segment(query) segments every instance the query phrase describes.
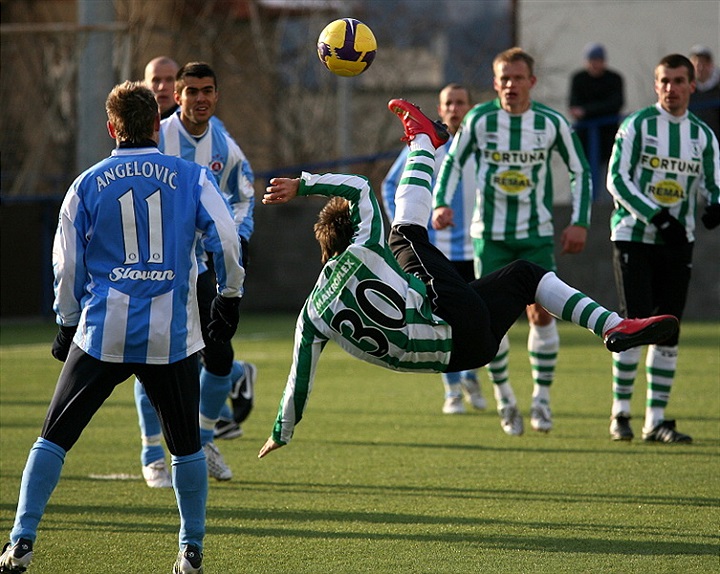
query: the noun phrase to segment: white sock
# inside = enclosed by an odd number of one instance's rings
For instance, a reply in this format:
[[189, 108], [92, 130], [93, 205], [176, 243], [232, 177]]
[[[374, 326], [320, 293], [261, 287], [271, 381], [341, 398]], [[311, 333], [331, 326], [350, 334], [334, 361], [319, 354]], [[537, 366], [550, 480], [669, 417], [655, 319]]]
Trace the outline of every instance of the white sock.
[[549, 313], [556, 317], [573, 323], [588, 329], [602, 337], [606, 331], [618, 325], [622, 320], [618, 314], [603, 307], [592, 299], [562, 281], [553, 272], [549, 272], [543, 276], [538, 285], [535, 296], [536, 302], [543, 306]]
[[548, 325], [536, 325], [531, 323], [528, 338], [528, 353], [534, 382], [533, 393], [533, 398], [549, 404], [549, 388], [553, 381], [560, 341], [556, 320], [552, 319]]
[[410, 143], [410, 152], [399, 184], [395, 196], [396, 211], [391, 225], [406, 224], [413, 224], [427, 227], [432, 209], [432, 185], [435, 163], [435, 150], [428, 135], [419, 133]]
[[621, 353], [612, 353], [613, 364], [612, 369], [612, 388], [613, 398], [611, 414], [614, 417], [622, 413], [626, 415], [630, 415], [631, 409], [631, 401], [634, 388], [634, 382], [636, 375], [642, 349], [641, 347], [635, 347]]
[[665, 419], [665, 413], [673, 383], [677, 364], [678, 346], [669, 346], [649, 345], [646, 361], [647, 389], [645, 419], [643, 430], [650, 431]]

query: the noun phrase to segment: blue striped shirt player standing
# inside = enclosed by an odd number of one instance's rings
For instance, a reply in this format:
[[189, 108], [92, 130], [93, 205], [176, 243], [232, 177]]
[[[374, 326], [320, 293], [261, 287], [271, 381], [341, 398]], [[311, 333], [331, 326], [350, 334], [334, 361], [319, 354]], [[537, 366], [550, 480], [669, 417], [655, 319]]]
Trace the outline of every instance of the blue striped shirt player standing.
[[[17, 511], [9, 542], [0, 558], [0, 572], [23, 572], [30, 561], [38, 525], [50, 496], [59, 481], [63, 460], [91, 419], [116, 386], [134, 374], [142, 380], [152, 405], [160, 412], [165, 438], [172, 456], [173, 483], [180, 515], [179, 551], [174, 572], [197, 572], [201, 569], [207, 490], [207, 466], [200, 442], [198, 418], [199, 393], [197, 352], [204, 346], [196, 299], [197, 261], [194, 248], [202, 235], [216, 262], [217, 293], [209, 329], [211, 338], [228, 341], [235, 332], [245, 273], [239, 262], [239, 242], [229, 206], [208, 171], [196, 164], [160, 153], [156, 148], [160, 120], [158, 106], [151, 91], [139, 83], [127, 82], [112, 89], [106, 104], [109, 131], [118, 146], [111, 156], [87, 170], [73, 182], [62, 205], [53, 250], [57, 321], [60, 328], [52, 350], [54, 356], [65, 362], [39, 438], [31, 449], [22, 478]], [[132, 570], [145, 570], [141, 565], [132, 565]]]
[[[208, 168], [231, 207], [241, 245], [241, 259], [243, 267], [247, 269], [249, 241], [254, 228], [253, 217], [254, 202], [253, 173], [246, 156], [214, 114], [219, 97], [216, 74], [205, 62], [190, 62], [181, 67], [177, 74], [174, 96], [180, 107], [175, 112], [161, 122], [159, 148], [166, 154], [182, 158]], [[201, 441], [206, 452], [209, 474], [219, 481], [232, 479], [232, 472], [214, 443], [214, 431], [230, 394], [240, 400], [240, 393], [230, 391], [246, 382], [252, 388], [256, 371], [254, 365], [234, 359], [234, 350], [230, 342], [216, 342], [208, 339], [206, 327], [209, 319], [210, 305], [213, 299], [215, 282], [212, 271], [212, 262], [203, 248], [204, 239], [198, 243], [199, 274], [197, 290], [201, 324], [206, 344], [202, 352], [200, 417]], [[149, 487], [169, 487], [171, 482], [165, 462], [165, 453], [161, 443], [160, 422], [142, 386], [138, 381], [135, 386], [135, 399], [138, 412], [142, 443], [141, 455], [142, 473]], [[239, 423], [232, 420], [233, 416], [229, 412], [227, 425], [240, 431]]]

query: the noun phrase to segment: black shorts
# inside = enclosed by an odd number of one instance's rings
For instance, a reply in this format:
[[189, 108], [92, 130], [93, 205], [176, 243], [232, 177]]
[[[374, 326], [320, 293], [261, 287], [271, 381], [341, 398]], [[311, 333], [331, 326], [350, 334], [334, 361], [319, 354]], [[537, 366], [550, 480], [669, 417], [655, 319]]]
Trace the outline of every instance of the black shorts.
[[535, 293], [540, 280], [548, 271], [528, 261], [517, 261], [480, 279], [467, 283], [446, 256], [430, 243], [426, 228], [416, 225], [400, 225], [392, 227], [388, 243], [395, 257], [405, 272], [416, 275], [425, 283], [434, 312], [452, 326], [453, 346], [450, 363], [445, 372], [453, 372], [480, 367], [490, 362], [497, 353], [501, 339], [529, 305], [535, 302]]
[[231, 373], [234, 356], [232, 342], [217, 342], [209, 337], [207, 327], [210, 321], [210, 311], [212, 302], [217, 294], [217, 288], [216, 277], [210, 260], [208, 270], [200, 274], [197, 279], [197, 298], [202, 334], [205, 346], [200, 352], [200, 357], [205, 368], [211, 373], [218, 376], [224, 376]]
[[118, 385], [134, 375], [140, 379], [154, 408], [158, 413], [166, 443], [170, 452], [177, 456], [197, 453], [201, 447], [199, 431], [199, 363], [196, 354], [171, 364], [153, 365], [134, 363], [114, 363], [97, 360], [72, 344], [66, 361], [60, 374], [42, 431], [41, 436], [68, 451], [75, 443], [100, 407]]
[[[685, 307], [691, 275], [692, 259], [694, 243], [676, 246], [655, 245], [624, 241], [615, 241], [613, 245], [613, 260], [620, 312], [624, 317], [631, 318], [646, 317], [658, 314], [671, 314], [681, 319]], [[663, 344], [670, 346], [676, 345], [678, 341], [678, 334]]]

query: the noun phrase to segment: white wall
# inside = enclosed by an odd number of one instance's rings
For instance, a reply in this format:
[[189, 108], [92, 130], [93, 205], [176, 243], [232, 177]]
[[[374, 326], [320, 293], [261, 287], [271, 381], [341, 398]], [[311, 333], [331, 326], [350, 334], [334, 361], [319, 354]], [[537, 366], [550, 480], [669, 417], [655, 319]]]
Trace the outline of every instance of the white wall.
[[[625, 80], [625, 106], [622, 113], [629, 113], [657, 101], [653, 87], [653, 72], [658, 60], [670, 53], [688, 54], [692, 46], [699, 43], [708, 46], [714, 54], [716, 64], [720, 64], [720, 0], [519, 0], [518, 21], [518, 44], [535, 58], [538, 81], [532, 92], [532, 98], [552, 107], [566, 115], [570, 77], [574, 71], [583, 67], [583, 47], [590, 42], [600, 42], [606, 46], [608, 66], [622, 74]], [[560, 161], [556, 159], [556, 202], [566, 202], [569, 195], [569, 187]]]
[[653, 89], [653, 69], [662, 56], [672, 53], [688, 54], [691, 47], [698, 43], [708, 46], [715, 56], [716, 63], [720, 62], [720, 0], [519, 0], [519, 44], [536, 58], [538, 83], [534, 89], [533, 97], [563, 112], [567, 111], [567, 96], [571, 72], [583, 66], [582, 48], [589, 42], [600, 42], [606, 46], [609, 66], [625, 77], [626, 97], [625, 114], [656, 101]]

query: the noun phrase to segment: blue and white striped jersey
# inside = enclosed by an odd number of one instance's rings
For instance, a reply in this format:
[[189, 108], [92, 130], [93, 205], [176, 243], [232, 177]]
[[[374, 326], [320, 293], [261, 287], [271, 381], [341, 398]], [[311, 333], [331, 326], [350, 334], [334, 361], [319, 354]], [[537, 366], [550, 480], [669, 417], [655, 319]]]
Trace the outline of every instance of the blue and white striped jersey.
[[720, 204], [720, 153], [717, 140], [708, 126], [693, 114], [689, 112], [680, 117], [673, 116], [656, 104], [635, 112], [625, 119], [617, 133], [607, 178], [607, 186], [615, 201], [615, 209], [611, 218], [611, 240], [639, 242], [649, 244], [662, 243], [656, 227], [649, 221], [664, 207], [684, 225], [688, 241], [694, 241], [695, 217], [698, 194], [703, 195], [708, 204]]
[[253, 211], [255, 202], [253, 185], [254, 175], [249, 162], [239, 146], [228, 133], [221, 121], [214, 117], [210, 121], [208, 130], [200, 137], [194, 137], [183, 127], [179, 110], [161, 122], [159, 149], [164, 153], [192, 161], [208, 168], [233, 209], [233, 213], [238, 229], [239, 236], [246, 240], [250, 239], [254, 229]]
[[[454, 226], [441, 230], [434, 230], [428, 222], [428, 233], [430, 241], [435, 246], [451, 261], [473, 261], [473, 247], [469, 229], [475, 205], [476, 182], [476, 167], [474, 157], [470, 157], [463, 167], [462, 176], [457, 183], [457, 188], [450, 201], [449, 207], [453, 210]], [[395, 161], [386, 176], [382, 184], [382, 198], [386, 215], [391, 223], [395, 213], [395, 195], [402, 175], [409, 150], [407, 145]], [[452, 137], [446, 144], [436, 149], [434, 174], [437, 175], [452, 142]], [[431, 183], [434, 185], [435, 177]]]
[[164, 364], [176, 362], [201, 349], [203, 345], [195, 291], [198, 268], [195, 248], [200, 236], [204, 237], [205, 247], [213, 253], [219, 292], [228, 297], [242, 296], [244, 271], [239, 262], [239, 242], [229, 206], [208, 171], [197, 164], [160, 153], [156, 148], [116, 148], [111, 156], [82, 173], [71, 185], [62, 204], [53, 249], [53, 265], [55, 277], [55, 310], [59, 326], [78, 326], [74, 342], [87, 353], [101, 361]]

